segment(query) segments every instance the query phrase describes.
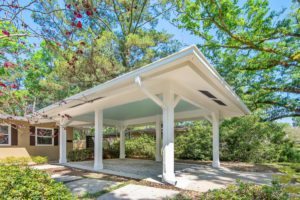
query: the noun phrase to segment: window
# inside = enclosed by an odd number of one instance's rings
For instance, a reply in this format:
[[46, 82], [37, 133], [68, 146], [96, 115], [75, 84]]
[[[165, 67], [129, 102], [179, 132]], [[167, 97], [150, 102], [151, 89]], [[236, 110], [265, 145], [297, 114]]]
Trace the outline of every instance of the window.
[[36, 128], [36, 145], [39, 146], [50, 146], [54, 145], [54, 129], [48, 128]]
[[7, 146], [11, 145], [11, 126], [9, 125], [4, 124], [0, 124], [0, 146]]

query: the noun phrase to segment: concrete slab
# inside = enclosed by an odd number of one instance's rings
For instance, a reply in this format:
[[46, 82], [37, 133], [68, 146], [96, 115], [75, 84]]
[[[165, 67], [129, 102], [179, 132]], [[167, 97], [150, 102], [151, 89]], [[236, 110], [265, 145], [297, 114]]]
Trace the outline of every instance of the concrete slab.
[[[260, 184], [271, 184], [272, 177], [272, 173], [241, 172], [230, 170], [226, 168], [215, 169], [210, 166], [205, 165], [181, 163], [175, 163], [175, 173], [177, 181], [177, 185], [176, 186], [183, 189], [199, 191], [200, 192], [205, 192], [209, 190], [223, 188], [230, 184], [235, 183], [236, 179], [252, 182]], [[150, 160], [126, 159], [104, 159], [104, 169], [99, 171], [99, 172], [116, 175], [132, 178], [149, 180], [155, 182], [161, 182], [162, 164], [161, 162], [157, 162]], [[84, 169], [93, 171], [93, 161], [86, 161], [84, 162], [69, 163], [66, 165], [70, 166]]]
[[54, 174], [50, 177], [52, 178], [59, 182], [67, 183], [68, 182], [75, 181], [83, 179], [81, 176], [76, 176], [66, 175]]
[[42, 170], [53, 169], [63, 168], [64, 167], [60, 165], [50, 164], [43, 164], [41, 165], [37, 165], [31, 166], [31, 168], [36, 169]]
[[178, 191], [156, 188], [152, 187], [144, 186], [130, 184], [128, 185], [113, 191], [109, 193], [107, 193], [97, 198], [97, 200], [159, 200], [167, 198], [171, 198], [175, 196], [180, 192]]
[[119, 184], [119, 183], [111, 181], [102, 180], [94, 179], [84, 178], [80, 180], [70, 181], [72, 182], [66, 182], [65, 185], [70, 189], [72, 193], [78, 196], [81, 196], [85, 194], [86, 193], [95, 193], [99, 191], [101, 191], [109, 187]]

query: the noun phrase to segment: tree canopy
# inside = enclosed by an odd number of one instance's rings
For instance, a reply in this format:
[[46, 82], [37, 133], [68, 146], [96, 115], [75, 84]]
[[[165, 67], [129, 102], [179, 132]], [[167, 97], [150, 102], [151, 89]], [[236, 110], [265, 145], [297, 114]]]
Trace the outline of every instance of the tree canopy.
[[242, 3], [241, 1], [223, 0], [218, 1], [212, 0], [203, 0], [177, 2], [178, 12], [178, 17], [174, 20], [180, 28], [184, 28], [203, 40], [198, 45], [204, 53], [213, 63], [229, 84], [233, 86], [235, 90], [252, 110], [263, 109], [267, 111], [265, 118], [271, 120], [291, 116], [300, 116], [300, 51], [299, 47], [300, 41], [300, 28], [299, 24], [300, 16], [299, 3], [295, 2], [293, 6], [289, 11], [283, 10], [278, 12], [270, 10], [268, 1], [264, 0], [248, 0]]
[[102, 1], [92, 0], [75, 1], [71, 0], [47, 0], [43, 1], [35, 0], [24, 1], [14, 0], [8, 0], [0, 3], [0, 77], [0, 104], [2, 112], [18, 115], [27, 114], [83, 90], [113, 78], [123, 73], [140, 67], [179, 50], [183, 45], [172, 37], [172, 32], [157, 30], [160, 19], [168, 20], [179, 29], [185, 29], [198, 38], [195, 42], [202, 51], [209, 59], [225, 79], [252, 110], [259, 113], [265, 120], [273, 120], [286, 117], [296, 117], [300, 115], [300, 81], [299, 63], [300, 59], [299, 42], [299, 2], [293, 1], [293, 7], [278, 11], [271, 10], [267, 0], [249, 0], [245, 1], [231, 0], [210, 1], [206, 0], [185, 1], [111, 0]]

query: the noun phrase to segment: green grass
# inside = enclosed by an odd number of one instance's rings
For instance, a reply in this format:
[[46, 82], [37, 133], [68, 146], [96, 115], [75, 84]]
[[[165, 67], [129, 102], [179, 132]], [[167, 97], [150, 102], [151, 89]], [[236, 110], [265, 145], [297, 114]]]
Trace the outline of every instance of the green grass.
[[129, 182], [125, 182], [118, 184], [105, 189], [94, 193], [86, 193], [79, 198], [82, 199], [87, 200], [90, 199], [95, 199], [100, 196], [113, 191], [120, 188], [125, 186], [129, 184]]
[[267, 165], [275, 167], [283, 174], [277, 174], [273, 175], [273, 178], [278, 181], [280, 182], [278, 183], [284, 184], [285, 191], [289, 193], [300, 194], [300, 187], [299, 185], [293, 185], [297, 183], [298, 184], [300, 183], [300, 163], [273, 163], [271, 164], [265, 164]]

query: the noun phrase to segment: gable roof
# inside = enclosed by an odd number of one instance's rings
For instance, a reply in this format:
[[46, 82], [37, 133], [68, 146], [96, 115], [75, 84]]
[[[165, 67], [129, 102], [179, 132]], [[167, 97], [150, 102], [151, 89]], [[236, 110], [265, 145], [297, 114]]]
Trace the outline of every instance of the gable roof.
[[[119, 88], [124, 87], [125, 84], [129, 83], [133, 83], [133, 80], [138, 76], [144, 77], [151, 76], [156, 76], [167, 71], [177, 70], [179, 64], [183, 65], [185, 61], [190, 63], [199, 74], [205, 75], [206, 81], [208, 84], [212, 85], [227, 98], [240, 110], [240, 115], [250, 114], [250, 112], [246, 105], [243, 102], [220, 75], [213, 66], [212, 67], [208, 61], [195, 45], [192, 45], [176, 53], [170, 55], [166, 57], [137, 69], [119, 76], [113, 79], [89, 89], [69, 97], [63, 100], [64, 103], [58, 102], [39, 110], [38, 113], [42, 113], [46, 114], [55, 115], [62, 112], [75, 106], [81, 106], [89, 102], [94, 102], [99, 101], [103, 98], [103, 94], [106, 94], [109, 90], [111, 94], [111, 92], [115, 91]], [[222, 101], [215, 99], [215, 103], [222, 104]]]

